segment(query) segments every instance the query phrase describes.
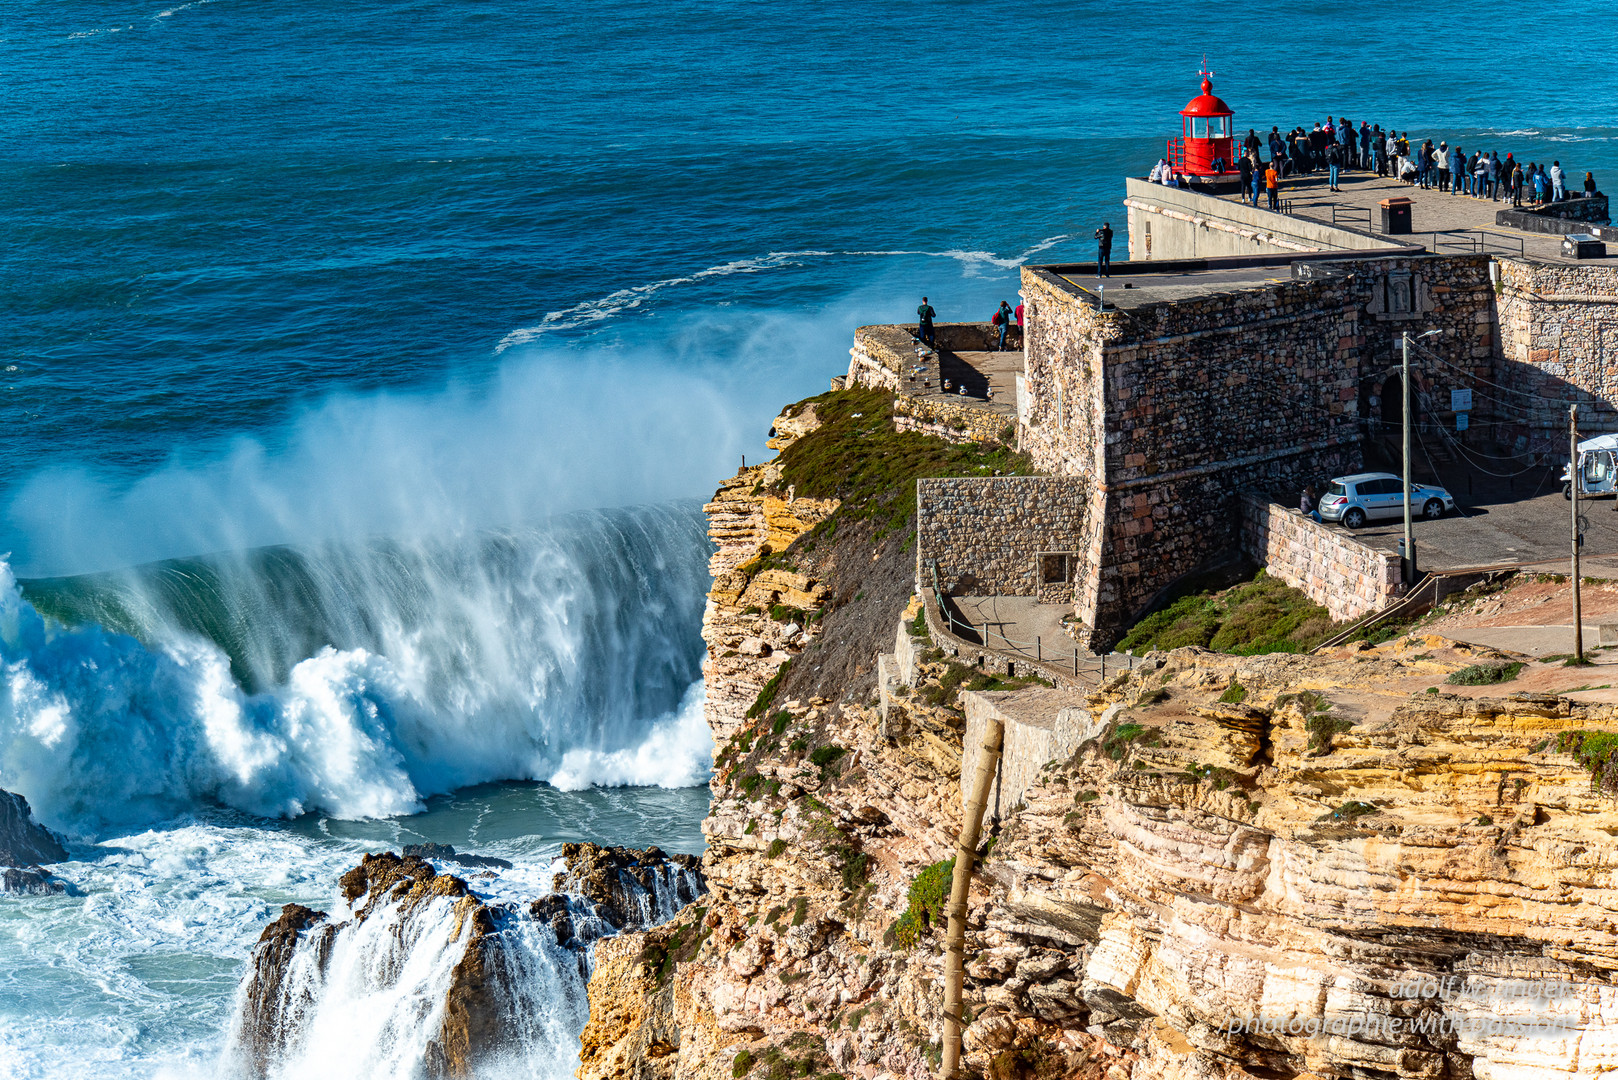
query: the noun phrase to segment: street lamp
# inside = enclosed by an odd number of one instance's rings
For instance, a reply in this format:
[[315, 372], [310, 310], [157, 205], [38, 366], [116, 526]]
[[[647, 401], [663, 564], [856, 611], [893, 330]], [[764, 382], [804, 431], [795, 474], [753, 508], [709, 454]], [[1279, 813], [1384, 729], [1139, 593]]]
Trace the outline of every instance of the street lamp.
[[1403, 420], [1402, 459], [1404, 544], [1405, 554], [1405, 582], [1407, 587], [1413, 587], [1417, 577], [1417, 563], [1414, 543], [1411, 504], [1411, 433], [1410, 348], [1413, 340], [1419, 340], [1442, 333], [1438, 328], [1412, 338], [1407, 331], [1402, 334], [1402, 359], [1401, 390], [1403, 397]]

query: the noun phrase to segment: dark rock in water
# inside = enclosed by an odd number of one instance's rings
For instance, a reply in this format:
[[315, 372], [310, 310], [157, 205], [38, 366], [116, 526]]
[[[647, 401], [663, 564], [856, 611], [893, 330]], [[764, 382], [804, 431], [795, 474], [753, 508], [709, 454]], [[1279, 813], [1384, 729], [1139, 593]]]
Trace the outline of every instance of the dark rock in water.
[[462, 866], [477, 868], [511, 869], [513, 864], [508, 861], [494, 857], [458, 853], [453, 846], [445, 844], [426, 843], [405, 845], [402, 850], [403, 856], [452, 862]]
[[265, 928], [253, 952], [238, 1036], [238, 1047], [250, 1076], [265, 1076], [294, 1034], [287, 1018], [295, 1016], [307, 1002], [304, 996], [289, 992], [286, 983], [288, 971], [301, 936], [312, 930], [318, 932], [310, 938], [323, 970], [336, 934], [326, 914], [295, 904], [284, 905], [280, 917]]
[[[321, 1008], [322, 985], [337, 939], [368, 919], [387, 916], [392, 953], [378, 959], [378, 970], [399, 971], [410, 948], [455, 949], [441, 1027], [427, 1041], [420, 1072], [430, 1078], [467, 1078], [508, 1048], [520, 1034], [513, 1003], [522, 999], [511, 981], [520, 966], [504, 953], [518, 937], [501, 931], [523, 916], [509, 907], [484, 905], [462, 878], [438, 872], [418, 851], [443, 859], [436, 845], [422, 845], [404, 856], [388, 853], [369, 855], [340, 879], [341, 894], [354, 915], [348, 921], [334, 922], [322, 913], [291, 904], [263, 931], [252, 957], [232, 1042], [236, 1071], [248, 1078], [264, 1077], [300, 1045], [303, 1024]], [[574, 948], [581, 978], [587, 974], [589, 951], [581, 946], [621, 929], [646, 926], [669, 916], [704, 891], [696, 858], [586, 844], [568, 844], [563, 851], [569, 868], [557, 875], [556, 888], [581, 895], [552, 894], [534, 901], [528, 914], [551, 927], [559, 944]], [[439, 926], [424, 937], [412, 935], [412, 918], [440, 897], [452, 901], [455, 931], [446, 943], [441, 923], [416, 923], [418, 928]]]
[[64, 893], [67, 886], [42, 870], [29, 869], [6, 868], [0, 871], [0, 893], [19, 895], [52, 895]]
[[56, 836], [34, 820], [28, 802], [20, 795], [0, 790], [0, 865], [23, 867], [68, 861], [69, 855]]
[[[565, 843], [562, 854], [569, 868], [555, 876], [553, 886], [557, 893], [533, 901], [529, 914], [537, 921], [548, 923], [556, 934], [559, 945], [601, 937], [601, 930], [619, 931], [641, 929], [663, 921], [707, 891], [697, 857], [686, 855], [667, 855], [656, 847], [640, 850], [583, 843]], [[592, 933], [585, 920], [598, 919], [607, 925]]]

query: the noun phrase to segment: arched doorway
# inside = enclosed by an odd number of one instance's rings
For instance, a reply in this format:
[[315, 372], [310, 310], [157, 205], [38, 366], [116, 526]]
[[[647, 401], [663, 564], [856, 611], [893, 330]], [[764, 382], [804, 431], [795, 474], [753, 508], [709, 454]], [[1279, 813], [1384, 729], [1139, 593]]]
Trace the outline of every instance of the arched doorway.
[[1382, 385], [1380, 392], [1381, 404], [1381, 418], [1386, 425], [1401, 426], [1403, 421], [1403, 396], [1400, 376], [1395, 374], [1387, 378]]

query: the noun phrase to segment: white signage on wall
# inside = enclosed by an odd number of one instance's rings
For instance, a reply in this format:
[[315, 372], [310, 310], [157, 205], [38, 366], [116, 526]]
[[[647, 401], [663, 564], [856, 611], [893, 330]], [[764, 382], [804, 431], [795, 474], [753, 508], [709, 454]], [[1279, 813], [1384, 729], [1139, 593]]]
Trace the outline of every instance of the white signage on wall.
[[1456, 412], [1469, 412], [1473, 409], [1472, 389], [1451, 389], [1450, 394], [1450, 410]]

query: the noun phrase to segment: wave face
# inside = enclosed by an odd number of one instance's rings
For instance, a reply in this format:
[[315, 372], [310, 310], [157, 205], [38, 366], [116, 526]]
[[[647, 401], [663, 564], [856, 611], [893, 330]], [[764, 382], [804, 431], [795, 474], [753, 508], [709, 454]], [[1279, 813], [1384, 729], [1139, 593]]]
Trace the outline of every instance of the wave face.
[[313, 811], [349, 819], [419, 812], [423, 796], [496, 779], [539, 779], [575, 788], [593, 783], [687, 785], [704, 779], [711, 746], [700, 716], [700, 623], [709, 551], [697, 506], [674, 504], [567, 515], [545, 528], [480, 532], [455, 540], [284, 547], [164, 562], [114, 573], [21, 582], [0, 562], [0, 778], [29, 798], [44, 821], [82, 836], [112, 826], [159, 820], [213, 802], [265, 816], [290, 817]]

